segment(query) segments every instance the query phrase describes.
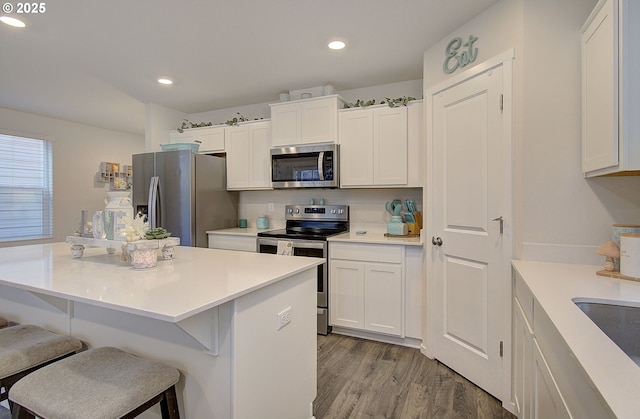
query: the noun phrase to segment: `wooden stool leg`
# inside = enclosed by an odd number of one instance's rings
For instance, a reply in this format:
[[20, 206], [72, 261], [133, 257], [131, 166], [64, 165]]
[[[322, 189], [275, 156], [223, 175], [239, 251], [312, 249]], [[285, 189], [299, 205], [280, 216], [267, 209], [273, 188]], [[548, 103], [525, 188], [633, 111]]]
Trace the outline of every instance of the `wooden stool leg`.
[[12, 404], [11, 409], [12, 419], [34, 419], [37, 417], [36, 416], [32, 414], [21, 406], [17, 404], [13, 403], [10, 404]]
[[172, 386], [164, 392], [163, 397], [160, 403], [162, 415], [163, 419], [180, 419], [176, 395], [175, 386]]

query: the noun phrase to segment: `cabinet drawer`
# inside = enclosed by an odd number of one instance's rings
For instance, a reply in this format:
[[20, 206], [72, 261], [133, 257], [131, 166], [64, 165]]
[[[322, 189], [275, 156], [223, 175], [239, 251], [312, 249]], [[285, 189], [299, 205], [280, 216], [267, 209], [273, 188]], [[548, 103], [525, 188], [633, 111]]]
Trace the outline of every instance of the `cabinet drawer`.
[[374, 244], [370, 245], [338, 243], [330, 243], [329, 248], [329, 257], [333, 259], [342, 259], [362, 261], [369, 261], [387, 263], [395, 263], [402, 264], [404, 246], [382, 245]]
[[534, 317], [534, 306], [533, 302], [534, 300], [533, 296], [531, 292], [520, 275], [514, 270], [513, 272], [514, 282], [514, 294], [520, 304], [520, 305], [528, 323], [533, 327], [534, 323], [533, 321]]
[[209, 234], [209, 248], [220, 249], [243, 251], [252, 252], [256, 252], [256, 238], [252, 237], [232, 235], [227, 235]]

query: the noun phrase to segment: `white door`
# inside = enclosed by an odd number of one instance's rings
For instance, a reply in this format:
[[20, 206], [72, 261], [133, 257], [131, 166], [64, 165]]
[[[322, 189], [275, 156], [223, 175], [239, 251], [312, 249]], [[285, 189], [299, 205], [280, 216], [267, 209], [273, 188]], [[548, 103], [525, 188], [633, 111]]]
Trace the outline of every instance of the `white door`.
[[428, 188], [425, 197], [430, 217], [428, 234], [431, 250], [427, 268], [428, 310], [431, 317], [431, 328], [428, 340], [433, 356], [499, 399], [503, 397], [504, 375], [501, 342], [509, 343], [510, 293], [511, 223], [511, 113], [503, 103], [510, 103], [511, 87], [511, 56], [506, 59], [482, 64], [435, 88], [427, 90], [427, 145], [429, 168]]

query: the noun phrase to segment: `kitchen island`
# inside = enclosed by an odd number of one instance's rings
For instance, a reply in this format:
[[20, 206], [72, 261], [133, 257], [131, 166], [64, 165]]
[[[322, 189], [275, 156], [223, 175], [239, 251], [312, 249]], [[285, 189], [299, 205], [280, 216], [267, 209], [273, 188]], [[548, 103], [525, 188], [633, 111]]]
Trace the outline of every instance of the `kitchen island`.
[[[316, 266], [324, 263], [322, 259], [299, 257], [293, 258], [264, 254], [175, 246], [174, 260], [158, 260], [157, 267], [146, 270], [136, 270], [121, 261], [119, 252], [110, 255], [103, 248], [87, 248], [82, 258], [72, 258], [68, 243], [56, 243], [4, 248], [0, 249], [0, 314], [16, 322], [37, 324], [57, 332], [73, 334], [91, 347], [114, 346], [141, 356], [163, 361], [179, 369], [182, 375], [177, 387], [181, 416], [185, 418], [251, 418], [264, 417], [300, 419], [312, 417], [312, 403], [316, 394]], [[283, 326], [279, 314], [288, 310], [290, 322]], [[159, 417], [158, 406], [141, 417]]]

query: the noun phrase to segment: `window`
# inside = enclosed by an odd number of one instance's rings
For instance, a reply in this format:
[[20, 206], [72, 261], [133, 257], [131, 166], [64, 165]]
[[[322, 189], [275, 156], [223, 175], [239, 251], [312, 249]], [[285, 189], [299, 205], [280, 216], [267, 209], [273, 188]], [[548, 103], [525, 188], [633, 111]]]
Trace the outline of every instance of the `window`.
[[50, 141], [46, 140], [0, 134], [0, 241], [8, 241], [51, 238], [53, 233], [52, 186], [52, 145]]

